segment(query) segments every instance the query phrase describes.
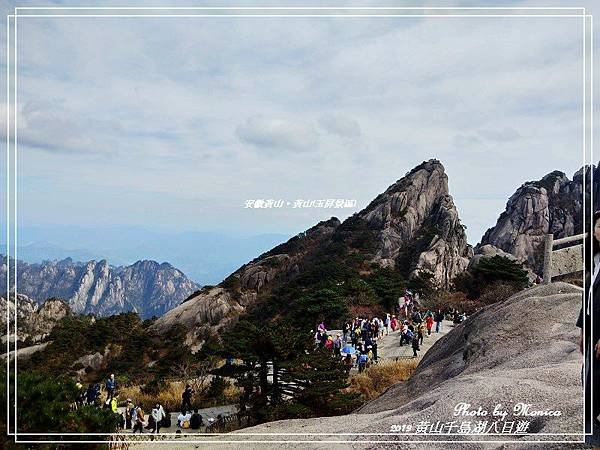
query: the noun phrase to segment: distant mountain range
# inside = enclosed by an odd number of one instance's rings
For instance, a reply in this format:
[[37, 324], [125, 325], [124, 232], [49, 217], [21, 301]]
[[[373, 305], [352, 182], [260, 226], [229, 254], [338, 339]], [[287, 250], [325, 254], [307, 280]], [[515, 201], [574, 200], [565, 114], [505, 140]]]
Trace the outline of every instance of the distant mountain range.
[[[18, 259], [28, 263], [39, 263], [45, 260], [60, 260], [71, 257], [74, 261], [107, 260], [114, 266], [128, 265], [140, 260], [168, 261], [181, 270], [191, 279], [200, 285], [216, 284], [246, 261], [282, 242], [286, 241], [292, 235], [275, 233], [246, 236], [241, 236], [223, 232], [195, 232], [173, 233], [151, 231], [140, 227], [118, 226], [114, 227], [50, 226], [19, 226], [19, 234]], [[5, 253], [6, 244], [0, 244], [0, 252]]]
[[[80, 263], [69, 258], [59, 261], [47, 261], [38, 264], [18, 263], [17, 272], [18, 292], [39, 303], [44, 303], [47, 299], [56, 297], [65, 300], [72, 312], [79, 314], [110, 315], [128, 311], [136, 311], [143, 319], [161, 315], [179, 304], [191, 294], [199, 289], [198, 285], [189, 279], [179, 270], [167, 263], [143, 260], [128, 266], [113, 267], [105, 260]], [[6, 292], [6, 273], [8, 269], [6, 256], [0, 256], [0, 292]], [[11, 257], [11, 286], [14, 286], [13, 268], [14, 261]]]

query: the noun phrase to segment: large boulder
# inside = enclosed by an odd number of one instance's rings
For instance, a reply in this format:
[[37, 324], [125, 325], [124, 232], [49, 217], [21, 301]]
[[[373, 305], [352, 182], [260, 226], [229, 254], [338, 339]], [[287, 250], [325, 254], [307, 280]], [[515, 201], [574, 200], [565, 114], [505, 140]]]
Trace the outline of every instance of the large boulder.
[[[461, 444], [460, 448], [479, 449], [534, 448], [567, 448], [567, 444], [525, 444], [529, 440], [553, 440], [552, 436], [536, 435], [483, 436], [469, 435], [436, 436], [426, 435], [308, 436], [302, 433], [389, 433], [392, 427], [411, 424], [415, 428], [421, 421], [440, 422], [488, 420], [492, 424], [491, 414], [496, 404], [509, 412], [504, 422], [527, 420], [529, 433], [578, 433], [582, 426], [581, 356], [578, 350], [579, 329], [575, 325], [581, 302], [582, 290], [575, 286], [560, 282], [526, 289], [505, 300], [482, 309], [437, 341], [424, 357], [410, 379], [393, 386], [378, 398], [368, 403], [355, 413], [341, 417], [326, 417], [315, 419], [278, 421], [243, 430], [240, 433], [301, 433], [291, 437], [279, 435], [278, 439], [332, 439], [356, 441], [354, 445], [346, 444], [349, 449], [362, 440], [372, 441], [365, 448], [382, 448], [376, 441], [409, 441], [402, 448], [441, 448], [437, 443], [415, 443], [420, 440], [491, 441], [487, 444], [477, 443]], [[531, 404], [530, 411], [560, 411], [560, 416], [516, 416], [512, 408], [519, 403]], [[480, 408], [489, 412], [488, 417], [454, 416], [455, 406], [467, 402], [470, 412]], [[516, 440], [518, 444], [510, 447], [497, 441]], [[559, 439], [575, 441], [581, 437], [565, 435]], [[315, 448], [327, 448], [332, 444], [319, 444]], [[252, 439], [271, 439], [255, 435]], [[301, 444], [285, 446], [301, 448]]]

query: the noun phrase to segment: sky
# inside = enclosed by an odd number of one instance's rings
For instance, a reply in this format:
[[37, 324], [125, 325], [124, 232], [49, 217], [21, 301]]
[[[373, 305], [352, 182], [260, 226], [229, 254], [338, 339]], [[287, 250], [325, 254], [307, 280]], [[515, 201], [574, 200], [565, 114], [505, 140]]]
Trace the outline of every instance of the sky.
[[[487, 228], [494, 226], [509, 197], [526, 181], [535, 180], [556, 169], [571, 177], [582, 165], [582, 19], [574, 18], [29, 18], [18, 19], [18, 219], [25, 226], [135, 226], [173, 232], [220, 230], [243, 236], [267, 233], [296, 234], [333, 215], [343, 219], [366, 206], [375, 197], [425, 159], [440, 159], [449, 178], [449, 187], [470, 243], [476, 245]], [[356, 199], [355, 208], [244, 208], [249, 199], [313, 199]]]

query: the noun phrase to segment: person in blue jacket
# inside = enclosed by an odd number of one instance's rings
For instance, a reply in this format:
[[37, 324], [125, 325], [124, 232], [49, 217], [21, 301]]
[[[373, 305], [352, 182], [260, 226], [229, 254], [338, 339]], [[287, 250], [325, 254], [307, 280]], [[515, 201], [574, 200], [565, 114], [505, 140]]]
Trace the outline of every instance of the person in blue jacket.
[[111, 374], [109, 378], [108, 378], [106, 382], [107, 398], [106, 402], [109, 406], [114, 396], [115, 391], [117, 387], [117, 383], [114, 374]]

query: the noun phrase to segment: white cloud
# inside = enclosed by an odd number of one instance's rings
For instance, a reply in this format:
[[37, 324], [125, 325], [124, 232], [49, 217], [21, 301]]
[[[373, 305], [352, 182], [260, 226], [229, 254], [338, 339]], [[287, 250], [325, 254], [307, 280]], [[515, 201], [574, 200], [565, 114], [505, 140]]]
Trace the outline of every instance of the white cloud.
[[[25, 146], [50, 152], [77, 154], [83, 155], [88, 154], [114, 154], [115, 148], [110, 138], [120, 127], [117, 123], [103, 121], [81, 116], [74, 111], [66, 110], [63, 104], [37, 101], [28, 101], [23, 104], [18, 105], [17, 111], [18, 143], [20, 149]], [[14, 134], [14, 106], [11, 105], [11, 139]], [[0, 105], [2, 119], [6, 121], [6, 103]], [[0, 139], [6, 139], [6, 127], [1, 127], [0, 132]]]
[[361, 133], [361, 128], [357, 121], [349, 117], [338, 114], [325, 114], [319, 120], [319, 124], [330, 133], [346, 138], [350, 138], [351, 139], [360, 137]]
[[[245, 216], [238, 206], [248, 195], [355, 197], [363, 205], [418, 163], [435, 156], [445, 163], [454, 197], [463, 199], [474, 187], [487, 196], [504, 198], [523, 182], [558, 168], [572, 174], [581, 164], [581, 24], [579, 19], [463, 19], [260, 19], [81, 19], [31, 18], [19, 23], [19, 58], [20, 140], [45, 151], [22, 151], [19, 167], [32, 179], [55, 176], [57, 184], [67, 179], [71, 189], [98, 179], [98, 197], [106, 186], [140, 193], [161, 191], [161, 200], [179, 204], [199, 228], [207, 221], [242, 223]], [[30, 200], [39, 213], [77, 223], [78, 208], [43, 210], [57, 194], [50, 184]], [[479, 223], [495, 223], [483, 209], [456, 201], [462, 215]], [[115, 209], [98, 212], [117, 223], [129, 214], [127, 202], [111, 202]], [[164, 220], [158, 199], [156, 209], [129, 220]], [[93, 165], [74, 155], [114, 153], [111, 158], [97, 158]], [[278, 223], [287, 230], [298, 225], [292, 211]], [[203, 204], [202, 213], [187, 208], [190, 198]], [[470, 239], [478, 239], [476, 228], [468, 224]], [[318, 220], [320, 211], [303, 211]], [[512, 170], [507, 173], [503, 161], [510, 161]], [[19, 191], [26, 195], [27, 183]]]
[[506, 127], [499, 130], [490, 129], [486, 129], [478, 130], [477, 133], [484, 138], [490, 141], [497, 142], [512, 142], [521, 138], [521, 134], [515, 129], [510, 127]]
[[309, 150], [316, 150], [318, 139], [318, 134], [314, 127], [307, 123], [293, 121], [284, 119], [259, 117], [250, 117], [244, 123], [240, 124], [236, 127], [236, 135], [243, 142], [248, 143], [260, 148], [285, 151], [294, 150], [304, 151]]

